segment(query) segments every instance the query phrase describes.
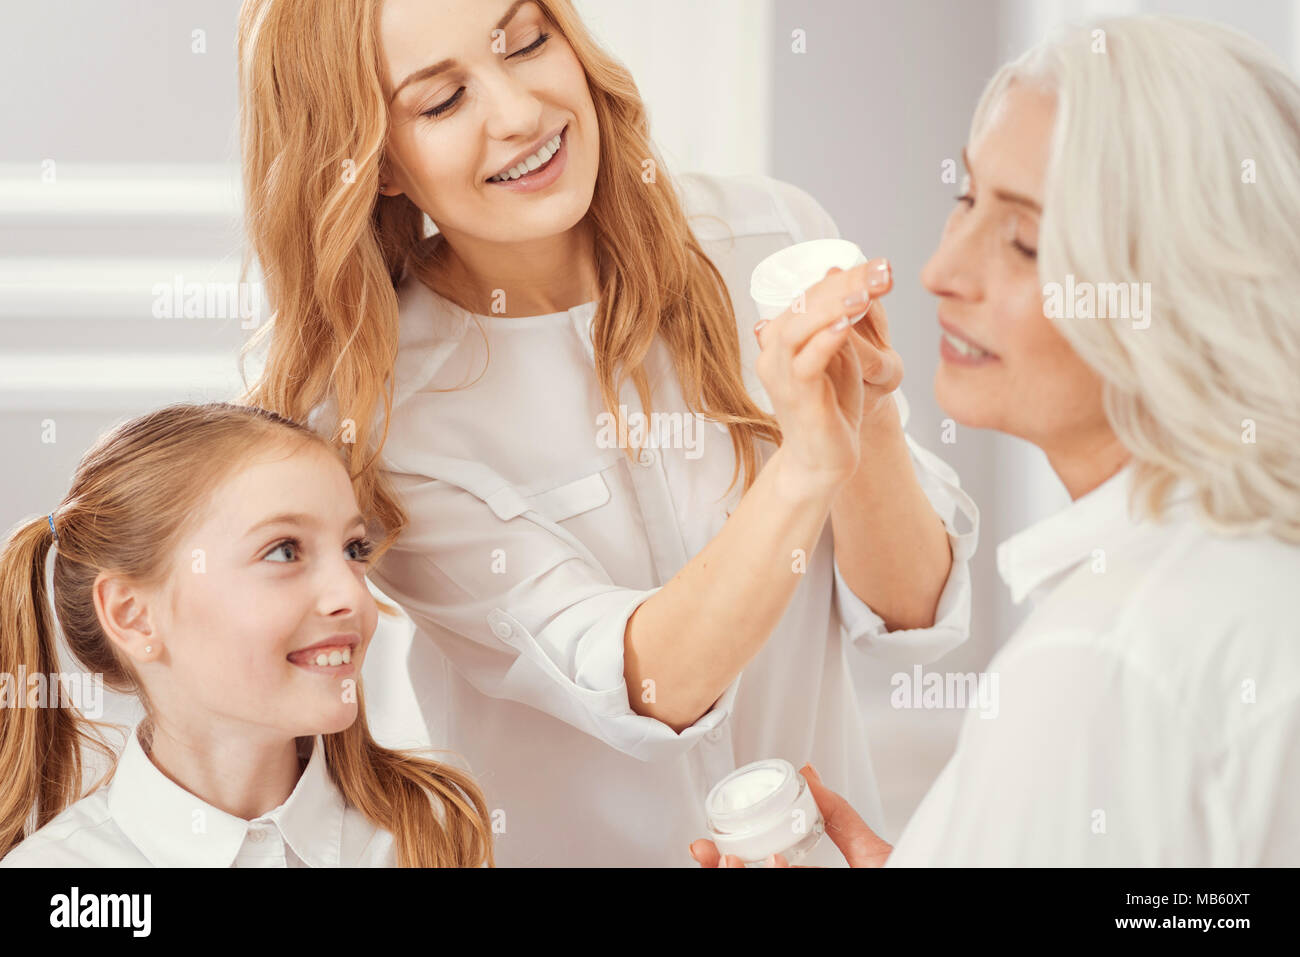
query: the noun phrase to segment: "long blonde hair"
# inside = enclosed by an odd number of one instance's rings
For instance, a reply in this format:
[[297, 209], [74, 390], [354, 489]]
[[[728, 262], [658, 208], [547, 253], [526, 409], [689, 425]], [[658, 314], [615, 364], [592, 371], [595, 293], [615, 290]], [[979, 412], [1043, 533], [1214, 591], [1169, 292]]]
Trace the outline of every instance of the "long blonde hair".
[[[376, 191], [388, 126], [377, 25], [380, 0], [245, 0], [239, 19], [240, 104], [246, 215], [252, 250], [262, 266], [272, 317], [249, 341], [245, 354], [270, 340], [263, 374], [242, 399], [301, 420], [318, 407], [333, 409], [335, 441], [345, 442], [362, 510], [378, 518], [393, 541], [407, 517], [375, 464], [387, 434], [398, 333], [397, 283], [406, 268], [432, 288], [428, 254], [440, 237], [424, 237], [423, 212], [405, 196], [383, 197]], [[568, 0], [538, 0], [583, 65], [597, 115], [601, 156], [589, 217], [594, 231], [599, 298], [592, 334], [597, 378], [605, 407], [617, 418], [619, 386], [630, 375], [647, 414], [651, 404], [643, 363], [657, 335], [667, 344], [688, 407], [728, 426], [736, 459], [730, 490], [744, 467], [746, 490], [756, 477], [756, 438], [780, 443], [778, 423], [754, 403], [742, 382], [736, 318], [724, 280], [694, 238], [672, 183], [649, 140], [646, 110], [630, 73], [598, 46]], [[653, 184], [643, 180], [643, 160], [654, 157], [658, 171]]]
[[971, 122], [971, 140], [987, 125], [1008, 85], [1018, 81], [1055, 94], [1057, 100], [1038, 246], [1039, 281], [1151, 284], [1145, 329], [1125, 316], [1084, 319], [1053, 316], [1051, 320], [1081, 358], [1102, 377], [1107, 420], [1135, 460], [1135, 496], [1156, 513], [1177, 479], [1188, 479], [1207, 525], [1227, 533], [1259, 531], [1300, 543], [1300, 179], [1300, 87], [1282, 62], [1258, 41], [1218, 24], [1167, 16], [1134, 16], [1073, 25], [1001, 68], [988, 83]]
[[[312, 442], [339, 456], [317, 432], [268, 411], [225, 403], [170, 405], [116, 426], [82, 458], [67, 496], [52, 514], [19, 523], [9, 531], [0, 554], [0, 673], [50, 676], [59, 673], [55, 624], [51, 617], [45, 579], [46, 556], [57, 538], [53, 575], [53, 606], [69, 648], [77, 661], [114, 691], [139, 697], [146, 711], [146, 727], [152, 727], [154, 710], [134, 669], [104, 635], [92, 597], [93, 583], [101, 570], [111, 570], [142, 586], [161, 583], [169, 575], [168, 561], [190, 520], [236, 464], [273, 445], [296, 449]], [[492, 863], [491, 829], [484, 800], [472, 777], [455, 767], [376, 744], [366, 725], [361, 681], [357, 681], [358, 718], [347, 730], [323, 736], [328, 770], [348, 804], [394, 835], [400, 866], [474, 866]], [[86, 717], [74, 707], [0, 708], [0, 858], [27, 835], [30, 820], [38, 830], [82, 795], [84, 747], [102, 754], [110, 768], [89, 790], [105, 785], [115, 772], [114, 751], [104, 733], [115, 726]], [[432, 799], [445, 811], [445, 823], [439, 822]]]

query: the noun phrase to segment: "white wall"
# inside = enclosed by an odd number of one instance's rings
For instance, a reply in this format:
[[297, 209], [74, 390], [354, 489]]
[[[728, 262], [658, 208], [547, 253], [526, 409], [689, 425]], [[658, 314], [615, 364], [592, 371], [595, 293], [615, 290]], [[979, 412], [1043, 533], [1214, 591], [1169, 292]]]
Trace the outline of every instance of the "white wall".
[[576, 0], [576, 5], [593, 34], [630, 69], [647, 104], [652, 134], [670, 167], [679, 170], [707, 170], [719, 173], [764, 173], [772, 120], [770, 106], [771, 57], [764, 55], [770, 33], [771, 3], [767, 0], [657, 0], [653, 5], [617, 0]]

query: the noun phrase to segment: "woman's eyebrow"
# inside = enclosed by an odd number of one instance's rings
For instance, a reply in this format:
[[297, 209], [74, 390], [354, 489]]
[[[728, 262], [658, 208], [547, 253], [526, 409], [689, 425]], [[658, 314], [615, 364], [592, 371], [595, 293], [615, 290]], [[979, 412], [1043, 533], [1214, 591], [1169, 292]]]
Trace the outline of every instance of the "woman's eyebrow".
[[1041, 214], [1041, 207], [1039, 203], [1030, 197], [1001, 189], [994, 189], [992, 192], [995, 197], [1006, 202], [1024, 206], [1032, 210], [1037, 213]]
[[[390, 106], [405, 87], [413, 83], [426, 79], [453, 68], [458, 64], [454, 58], [447, 58], [425, 67], [410, 74], [396, 87], [389, 100]], [[504, 29], [508, 24], [522, 5], [531, 0], [515, 0], [493, 28], [493, 31]]]
[[[1030, 197], [1000, 188], [996, 188], [991, 191], [995, 198], [1011, 203], [1024, 206], [1041, 215], [1042, 210], [1039, 202]], [[962, 160], [969, 174], [970, 166], [966, 148], [964, 146], [961, 152]]]

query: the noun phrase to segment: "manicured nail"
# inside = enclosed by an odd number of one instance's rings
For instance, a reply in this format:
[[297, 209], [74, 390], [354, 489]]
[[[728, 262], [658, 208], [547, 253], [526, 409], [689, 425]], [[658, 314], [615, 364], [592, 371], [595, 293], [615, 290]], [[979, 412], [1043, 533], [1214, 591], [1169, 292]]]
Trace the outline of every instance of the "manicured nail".
[[766, 319], [760, 319], [754, 326], [754, 334], [758, 336], [762, 328], [771, 321]]
[[776, 857], [774, 853], [773, 854], [769, 854], [765, 861], [766, 865], [771, 868], [777, 867]]
[[873, 291], [879, 292], [887, 287], [890, 281], [891, 273], [891, 268], [888, 261], [883, 261], [874, 265], [870, 271], [868, 282], [869, 287]]

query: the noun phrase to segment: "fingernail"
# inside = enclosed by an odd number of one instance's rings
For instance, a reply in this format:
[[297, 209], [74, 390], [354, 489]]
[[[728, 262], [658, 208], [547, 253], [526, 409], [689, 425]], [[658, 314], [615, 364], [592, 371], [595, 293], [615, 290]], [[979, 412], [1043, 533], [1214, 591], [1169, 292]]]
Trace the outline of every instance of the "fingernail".
[[870, 301], [870, 290], [864, 290], [851, 296], [844, 298], [843, 302], [845, 309], [850, 309]]
[[842, 317], [833, 324], [831, 328], [836, 331], [844, 329], [851, 325], [854, 320], [848, 316]]
[[774, 853], [769, 855], [765, 860], [766, 865], [771, 868], [776, 868], [777, 866], [776, 857]]
[[836, 329], [844, 329], [845, 326], [856, 325], [863, 320], [867, 313], [866, 308], [856, 316], [845, 316], [831, 328]]
[[868, 282], [869, 287], [874, 291], [880, 291], [887, 287], [890, 281], [891, 273], [891, 268], [888, 261], [883, 261], [874, 265], [870, 271]]
[[757, 337], [763, 327], [771, 321], [767, 319], [760, 319], [754, 326], [754, 333]]
[[812, 775], [816, 782], [821, 785], [822, 781], [819, 774], [810, 761], [804, 765]]

